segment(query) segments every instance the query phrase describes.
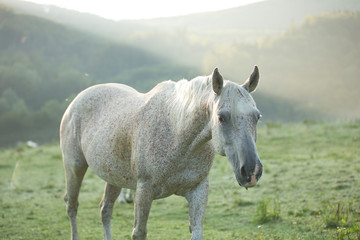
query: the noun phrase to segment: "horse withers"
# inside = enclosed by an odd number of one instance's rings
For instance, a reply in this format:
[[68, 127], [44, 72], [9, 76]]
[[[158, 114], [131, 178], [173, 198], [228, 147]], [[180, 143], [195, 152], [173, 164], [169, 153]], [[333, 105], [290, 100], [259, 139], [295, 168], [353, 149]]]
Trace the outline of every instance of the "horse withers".
[[215, 152], [227, 157], [231, 163], [238, 183], [246, 188], [255, 186], [262, 174], [262, 168], [256, 148], [256, 126], [261, 115], [250, 93], [256, 89], [259, 79], [258, 68], [256, 68], [242, 86], [224, 79], [216, 68], [210, 76], [198, 77], [190, 81], [182, 80], [177, 82], [169, 81], [162, 82], [147, 93], [143, 94], [126, 85], [118, 84], [103, 84], [90, 87], [79, 94], [68, 107], [62, 119], [60, 129], [60, 141], [66, 178], [66, 190], [65, 199], [71, 226], [71, 239], [78, 239], [76, 220], [79, 192], [83, 178], [88, 167], [106, 182], [104, 194], [100, 204], [100, 210], [105, 240], [111, 239], [111, 217], [114, 204], [122, 188], [136, 189], [134, 211], [135, 218], [132, 235], [132, 239], [146, 239], [147, 230], [146, 226], [151, 206], [153, 200], [176, 194], [185, 197], [189, 204], [190, 227], [191, 239], [203, 239], [203, 222], [209, 188], [209, 172], [213, 162]]

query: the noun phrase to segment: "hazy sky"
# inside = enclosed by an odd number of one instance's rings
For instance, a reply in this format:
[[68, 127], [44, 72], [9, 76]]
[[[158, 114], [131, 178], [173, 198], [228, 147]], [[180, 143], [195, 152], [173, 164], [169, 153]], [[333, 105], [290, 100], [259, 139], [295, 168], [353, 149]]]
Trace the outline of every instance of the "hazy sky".
[[262, 0], [183, 0], [179, 1], [167, 0], [96, 0], [98, 1], [90, 0], [25, 0], [28, 1], [43, 4], [53, 5], [82, 12], [92, 13], [107, 18], [116, 20], [125, 19], [135, 19], [152, 18], [185, 15], [191, 13], [212, 11], [235, 7], [246, 4], [257, 2]]

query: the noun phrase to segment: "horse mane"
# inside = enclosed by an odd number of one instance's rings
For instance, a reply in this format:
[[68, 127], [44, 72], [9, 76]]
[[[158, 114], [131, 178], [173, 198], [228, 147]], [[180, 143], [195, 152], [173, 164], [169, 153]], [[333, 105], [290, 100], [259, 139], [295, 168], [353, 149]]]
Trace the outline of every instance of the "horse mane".
[[174, 94], [172, 94], [168, 100], [169, 106], [171, 111], [177, 114], [177, 121], [184, 121], [186, 116], [194, 112], [199, 106], [204, 105], [206, 108], [208, 114], [210, 115], [212, 104], [208, 104], [214, 97], [214, 95], [211, 84], [211, 78], [208, 76], [201, 76], [193, 79], [189, 81], [185, 79], [179, 81], [175, 83], [173, 88]]
[[[215, 95], [212, 88], [211, 76], [201, 76], [193, 79], [189, 81], [185, 79], [179, 81], [175, 83], [171, 82], [171, 89], [172, 93], [168, 100], [168, 104], [170, 111], [174, 113], [176, 117], [176, 122], [184, 122], [186, 117], [190, 114], [194, 114], [196, 110], [202, 107], [206, 111], [208, 118], [211, 115], [213, 106], [212, 102], [214, 101]], [[229, 97], [232, 101], [236, 101], [237, 97], [242, 97], [245, 101], [249, 101], [256, 105], [252, 98], [250, 94], [244, 89], [239, 86], [239, 85], [227, 80], [224, 80], [222, 94]], [[231, 109], [232, 112], [236, 112], [235, 109]], [[236, 106], [236, 104], [231, 104], [232, 106]]]

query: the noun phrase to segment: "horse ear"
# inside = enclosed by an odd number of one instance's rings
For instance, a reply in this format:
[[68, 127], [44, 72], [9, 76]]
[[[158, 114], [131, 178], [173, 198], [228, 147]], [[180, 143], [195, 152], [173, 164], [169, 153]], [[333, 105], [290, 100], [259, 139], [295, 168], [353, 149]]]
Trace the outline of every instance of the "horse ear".
[[250, 76], [242, 86], [243, 87], [249, 92], [251, 92], [255, 91], [257, 86], [259, 82], [259, 71], [257, 66], [255, 66], [253, 71]]
[[223, 87], [223, 78], [220, 73], [219, 74], [218, 68], [215, 68], [212, 74], [212, 87], [214, 92], [218, 95], [220, 95]]

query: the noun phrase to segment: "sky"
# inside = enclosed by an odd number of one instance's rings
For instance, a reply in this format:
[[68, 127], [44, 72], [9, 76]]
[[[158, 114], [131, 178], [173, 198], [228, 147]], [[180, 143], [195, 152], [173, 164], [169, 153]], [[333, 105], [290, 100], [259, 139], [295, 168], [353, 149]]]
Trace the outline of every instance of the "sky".
[[105, 18], [116, 20], [135, 19], [144, 19], [175, 16], [184, 15], [201, 12], [215, 11], [235, 7], [260, 1], [262, 0], [183, 0], [179, 1], [165, 0], [96, 0], [98, 1], [90, 0], [25, 0], [27, 1], [41, 4], [54, 5], [60, 7], [93, 14], [101, 16]]

